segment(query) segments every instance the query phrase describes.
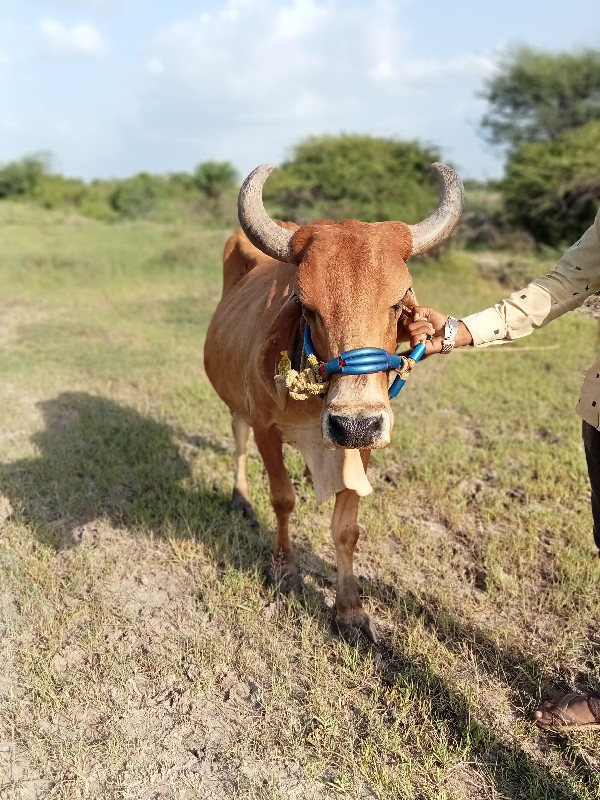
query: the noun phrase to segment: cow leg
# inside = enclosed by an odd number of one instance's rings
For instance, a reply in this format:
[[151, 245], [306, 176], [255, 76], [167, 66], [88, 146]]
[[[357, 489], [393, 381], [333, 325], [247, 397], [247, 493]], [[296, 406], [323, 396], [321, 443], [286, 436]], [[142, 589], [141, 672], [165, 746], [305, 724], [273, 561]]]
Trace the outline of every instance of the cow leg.
[[249, 499], [248, 492], [246, 465], [246, 452], [250, 431], [250, 427], [244, 418], [233, 411], [232, 416], [232, 428], [234, 436], [236, 452], [236, 461], [235, 480], [231, 503], [233, 509], [240, 512], [245, 517], [255, 523], [255, 513]]
[[[353, 555], [360, 533], [358, 522], [358, 508], [361, 497], [352, 490], [346, 489], [337, 493], [332, 520], [332, 535], [336, 551], [337, 566], [336, 623], [342, 636], [351, 640], [355, 640], [357, 632], [362, 632], [376, 645], [378, 641], [378, 634], [361, 604], [353, 568]], [[370, 450], [362, 450], [361, 455], [366, 470], [370, 454]]]
[[295, 506], [295, 492], [283, 459], [283, 446], [279, 434], [274, 428], [264, 429], [254, 428], [254, 438], [266, 468], [270, 489], [270, 500], [276, 516], [277, 526], [274, 558], [273, 577], [283, 591], [289, 592], [300, 587], [301, 582], [294, 560], [294, 555], [289, 534], [289, 518]]

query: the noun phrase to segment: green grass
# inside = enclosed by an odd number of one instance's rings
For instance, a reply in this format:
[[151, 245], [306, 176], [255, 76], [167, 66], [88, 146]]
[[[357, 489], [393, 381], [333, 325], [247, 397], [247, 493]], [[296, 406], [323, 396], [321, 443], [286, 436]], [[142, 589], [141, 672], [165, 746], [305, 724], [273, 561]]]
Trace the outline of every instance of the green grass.
[[[249, 477], [260, 524], [255, 530], [227, 509], [234, 465], [228, 413], [209, 386], [202, 367], [202, 338], [220, 292], [221, 250], [228, 232], [202, 231], [187, 223], [109, 225], [0, 203], [4, 250], [0, 268], [0, 683], [0, 798], [322, 798], [500, 798], [578, 800], [600, 797], [597, 733], [544, 734], [529, 721], [538, 699], [570, 686], [597, 688], [600, 654], [598, 585], [600, 566], [592, 545], [587, 482], [575, 406], [583, 372], [596, 353], [596, 322], [575, 313], [511, 347], [462, 351], [418, 365], [397, 402], [392, 448], [374, 453], [370, 472], [376, 492], [361, 504], [362, 528], [356, 563], [366, 604], [383, 635], [382, 647], [350, 646], [331, 633], [335, 562], [329, 534], [330, 503], [318, 509], [297, 453], [287, 455], [298, 498], [292, 531], [306, 587], [302, 597], [279, 597], [267, 579], [273, 520], [264, 473], [255, 448], [250, 450]], [[507, 291], [490, 277], [489, 255], [457, 253], [412, 266], [418, 298], [461, 316], [496, 301]], [[550, 262], [529, 259], [518, 273], [541, 274]]]

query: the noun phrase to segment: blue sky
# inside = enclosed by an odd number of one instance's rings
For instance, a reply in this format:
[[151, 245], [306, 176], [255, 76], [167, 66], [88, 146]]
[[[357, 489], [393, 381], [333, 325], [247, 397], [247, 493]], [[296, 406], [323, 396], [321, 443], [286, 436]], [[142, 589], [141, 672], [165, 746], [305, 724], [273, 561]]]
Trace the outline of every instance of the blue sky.
[[5, 0], [0, 6], [0, 163], [40, 150], [50, 150], [61, 173], [88, 179], [151, 172], [190, 171], [203, 160], [228, 160], [244, 175], [261, 162], [281, 162], [300, 139], [312, 134], [348, 132], [414, 139], [436, 146], [464, 177], [488, 178], [502, 174], [502, 156], [482, 140], [478, 126], [486, 106], [477, 96], [505, 49], [521, 43], [552, 51], [600, 46], [600, 1], [570, 0], [567, 4], [540, 0], [300, 0], [48, 0]]

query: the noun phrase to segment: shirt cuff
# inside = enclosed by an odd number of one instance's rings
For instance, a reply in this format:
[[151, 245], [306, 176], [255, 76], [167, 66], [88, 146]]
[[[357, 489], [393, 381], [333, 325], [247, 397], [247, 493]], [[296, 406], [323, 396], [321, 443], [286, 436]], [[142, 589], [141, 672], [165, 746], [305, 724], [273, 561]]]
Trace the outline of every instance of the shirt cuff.
[[507, 331], [505, 322], [495, 308], [491, 307], [480, 312], [465, 317], [461, 320], [468, 329], [471, 334], [475, 346], [482, 345], [505, 339]]

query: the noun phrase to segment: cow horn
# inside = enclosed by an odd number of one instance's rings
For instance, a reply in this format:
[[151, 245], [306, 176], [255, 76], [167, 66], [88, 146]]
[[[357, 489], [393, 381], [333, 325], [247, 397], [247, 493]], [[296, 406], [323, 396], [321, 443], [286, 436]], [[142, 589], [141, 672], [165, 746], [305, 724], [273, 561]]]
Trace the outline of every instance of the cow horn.
[[434, 173], [440, 186], [441, 196], [437, 210], [430, 216], [418, 224], [408, 226], [411, 232], [413, 241], [412, 255], [418, 255], [444, 242], [451, 236], [458, 224], [463, 209], [464, 199], [464, 192], [462, 182], [454, 170], [444, 164], [437, 162], [430, 165], [430, 171]]
[[238, 199], [238, 216], [243, 230], [253, 244], [264, 253], [278, 260], [286, 262], [291, 262], [290, 243], [293, 232], [279, 226], [269, 217], [265, 210], [262, 198], [262, 188], [268, 176], [276, 167], [269, 164], [263, 164], [252, 171], [241, 187]]

